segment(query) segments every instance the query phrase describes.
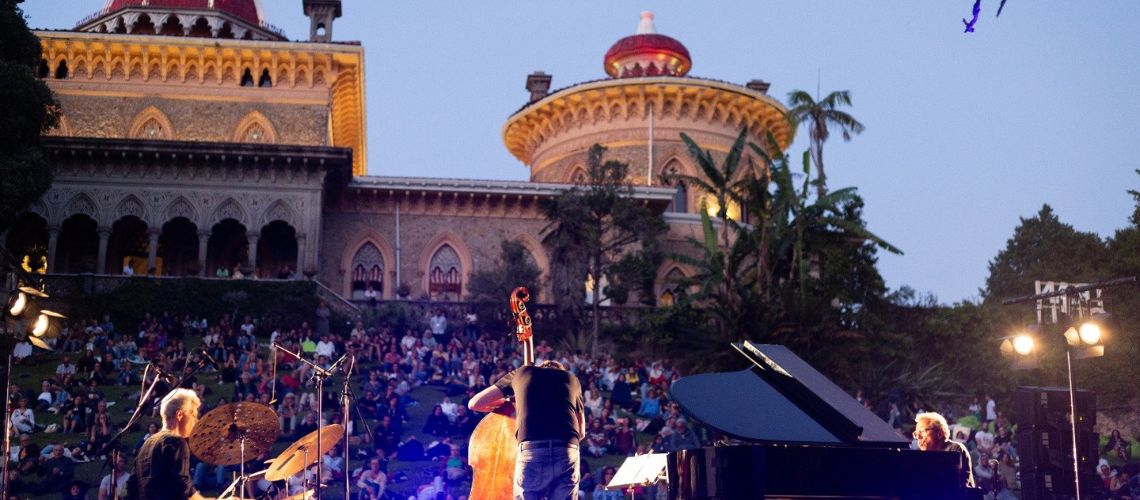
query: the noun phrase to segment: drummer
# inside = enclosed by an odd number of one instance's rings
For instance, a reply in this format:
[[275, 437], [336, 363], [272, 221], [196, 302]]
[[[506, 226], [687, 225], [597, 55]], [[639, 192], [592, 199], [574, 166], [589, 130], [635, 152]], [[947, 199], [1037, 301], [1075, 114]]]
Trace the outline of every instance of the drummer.
[[135, 472], [130, 481], [129, 498], [136, 499], [206, 500], [195, 488], [189, 472], [190, 451], [187, 441], [198, 421], [198, 414], [201, 403], [197, 394], [191, 390], [179, 388], [174, 390], [162, 399], [160, 409], [163, 427], [144, 442], [136, 458]]

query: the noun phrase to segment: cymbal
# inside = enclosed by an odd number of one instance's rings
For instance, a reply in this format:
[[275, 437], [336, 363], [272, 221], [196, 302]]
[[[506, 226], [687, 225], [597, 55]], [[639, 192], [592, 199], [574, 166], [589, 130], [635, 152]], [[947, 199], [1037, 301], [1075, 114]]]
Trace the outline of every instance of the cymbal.
[[242, 463], [242, 445], [244, 437], [244, 458], [249, 461], [268, 451], [280, 434], [280, 426], [277, 414], [269, 406], [254, 402], [236, 402], [221, 406], [207, 413], [197, 424], [189, 439], [190, 451], [204, 462], [214, 465], [232, 465]]
[[344, 437], [344, 427], [340, 424], [331, 424], [318, 429], [321, 433], [321, 449], [317, 450], [317, 431], [312, 432], [296, 441], [277, 457], [266, 462], [270, 465], [265, 474], [266, 479], [272, 481], [284, 480], [303, 470], [307, 466], [316, 463], [320, 456], [332, 449]]

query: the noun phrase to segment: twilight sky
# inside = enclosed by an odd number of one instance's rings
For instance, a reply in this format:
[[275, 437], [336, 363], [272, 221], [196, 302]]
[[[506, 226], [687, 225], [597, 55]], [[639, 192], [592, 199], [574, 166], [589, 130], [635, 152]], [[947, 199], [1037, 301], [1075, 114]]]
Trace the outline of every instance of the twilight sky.
[[[506, 152], [500, 136], [504, 120], [526, 102], [525, 75], [538, 69], [553, 75], [553, 89], [604, 77], [601, 58], [614, 41], [635, 31], [640, 10], [654, 10], [658, 31], [684, 42], [693, 57], [692, 75], [742, 84], [756, 77], [773, 83], [769, 93], [782, 101], [792, 89], [851, 90], [854, 106], [848, 110], [868, 127], [848, 144], [834, 134], [824, 150], [830, 188], [856, 186], [865, 199], [869, 229], [906, 251], [905, 256], [881, 255], [880, 269], [891, 289], [907, 285], [947, 303], [976, 298], [987, 274], [987, 263], [1003, 248], [1018, 222], [1049, 202], [1065, 223], [1106, 237], [1125, 225], [1134, 203], [1126, 191], [1140, 186], [1140, 82], [1140, 2], [1078, 2], [1054, 0], [1009, 0], [1000, 18], [994, 18], [1000, 0], [984, 0], [975, 33], [964, 34], [961, 18], [970, 16], [973, 0], [912, 1], [675, 1], [579, 0], [568, 2], [486, 0], [473, 2], [347, 0], [333, 30], [335, 40], [360, 40], [366, 50], [366, 92], [370, 175], [526, 180], [529, 170]], [[28, 0], [22, 5], [33, 28], [65, 29], [104, 6], [104, 0]], [[293, 39], [307, 39], [308, 25], [299, 0], [262, 0], [267, 20]], [[808, 145], [803, 129], [789, 151], [796, 158]]]

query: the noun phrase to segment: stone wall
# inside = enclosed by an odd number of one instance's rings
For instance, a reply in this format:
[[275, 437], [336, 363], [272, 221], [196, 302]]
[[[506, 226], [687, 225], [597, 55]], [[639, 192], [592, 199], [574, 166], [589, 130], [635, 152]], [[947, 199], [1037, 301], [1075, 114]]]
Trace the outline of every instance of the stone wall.
[[277, 143], [322, 146], [328, 145], [328, 106], [258, 102], [242, 102], [170, 99], [155, 97], [118, 97], [57, 94], [70, 134], [77, 137], [127, 138], [137, 115], [153, 105], [168, 118], [172, 126], [172, 139], [191, 141], [232, 142], [239, 123], [252, 112], [259, 112], [267, 118], [277, 134]]
[[[508, 217], [411, 214], [404, 213], [400, 217], [400, 281], [409, 284], [412, 297], [418, 297], [427, 291], [427, 266], [434, 251], [444, 242], [451, 244], [468, 268], [463, 269], [463, 283], [465, 288], [472, 272], [491, 268], [500, 253], [500, 241], [521, 238], [526, 240], [536, 260], [545, 271], [547, 259], [538, 245], [539, 233], [547, 224], [545, 220]], [[396, 218], [395, 213], [369, 213], [337, 212], [326, 209], [323, 219], [321, 259], [319, 273], [323, 282], [342, 295], [348, 296], [351, 276], [350, 264], [354, 254], [367, 240], [379, 245], [385, 261], [384, 298], [394, 298], [395, 280]], [[541, 300], [546, 301], [549, 295], [544, 295]]]

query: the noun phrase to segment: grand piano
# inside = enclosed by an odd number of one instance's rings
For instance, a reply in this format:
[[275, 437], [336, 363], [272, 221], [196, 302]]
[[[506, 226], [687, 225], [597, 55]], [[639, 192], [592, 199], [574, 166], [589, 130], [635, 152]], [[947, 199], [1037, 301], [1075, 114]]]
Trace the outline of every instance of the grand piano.
[[784, 346], [741, 343], [732, 346], [753, 365], [740, 372], [700, 374], [677, 379], [669, 391], [687, 415], [723, 436], [715, 446], [671, 452], [666, 460], [670, 499], [800, 499], [823, 498], [894, 499], [960, 499], [981, 498], [980, 491], [960, 487], [958, 458], [953, 452], [925, 452], [909, 449], [910, 440], [897, 435], [891, 427]]

